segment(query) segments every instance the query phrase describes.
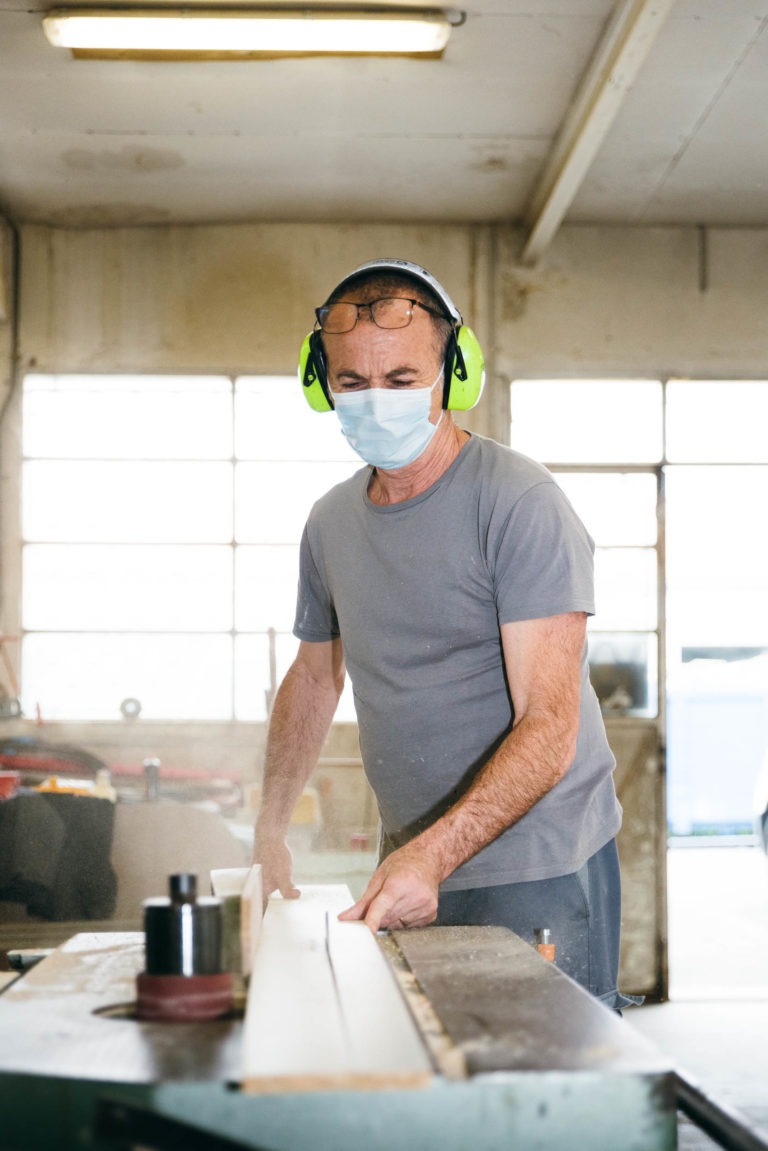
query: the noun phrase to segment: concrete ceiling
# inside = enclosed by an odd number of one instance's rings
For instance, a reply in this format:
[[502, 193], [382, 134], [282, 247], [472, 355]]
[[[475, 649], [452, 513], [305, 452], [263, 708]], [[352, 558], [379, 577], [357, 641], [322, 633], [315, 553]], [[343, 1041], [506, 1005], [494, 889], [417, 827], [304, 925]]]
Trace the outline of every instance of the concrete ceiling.
[[561, 223], [768, 225], [768, 0], [464, 0], [465, 23], [454, 30], [442, 60], [314, 58], [197, 63], [76, 60], [44, 39], [40, 15], [54, 5], [35, 0], [0, 0], [0, 209], [14, 221], [81, 227], [142, 224], [253, 221], [497, 222], [529, 225], [531, 261], [537, 258]]

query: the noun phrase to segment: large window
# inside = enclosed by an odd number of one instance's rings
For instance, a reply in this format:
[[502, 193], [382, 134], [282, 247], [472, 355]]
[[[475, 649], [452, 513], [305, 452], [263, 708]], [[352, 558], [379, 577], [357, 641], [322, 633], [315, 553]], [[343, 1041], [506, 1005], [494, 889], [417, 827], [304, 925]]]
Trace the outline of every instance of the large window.
[[516, 380], [511, 387], [511, 446], [550, 465], [595, 540], [596, 615], [590, 619], [590, 663], [593, 682], [605, 713], [649, 717], [657, 715], [659, 647], [657, 512], [659, 469], [663, 451], [662, 385], [653, 379], [620, 380]]
[[[589, 624], [592, 678], [605, 712], [617, 716], [654, 715], [657, 694], [656, 653], [663, 649], [656, 633], [665, 632], [666, 676], [659, 693], [667, 708], [668, 815], [673, 833], [750, 832], [760, 795], [768, 796], [768, 559], [761, 514], [768, 497], [768, 382], [757, 380], [514, 380], [511, 392], [511, 445], [550, 465], [596, 540], [597, 614]], [[656, 516], [667, 528], [657, 542]]]
[[[292, 634], [299, 538], [310, 506], [322, 492], [360, 466], [333, 419], [310, 411], [293, 377], [52, 376], [30, 374], [24, 382], [22, 506], [22, 698], [26, 715], [39, 707], [44, 719], [118, 720], [126, 700], [147, 719], [264, 720], [271, 694], [297, 648]], [[354, 718], [346, 692], [337, 718]]]
[[768, 381], [690, 381], [671, 381], [667, 386], [667, 578], [669, 671], [668, 704], [669, 815], [673, 831], [684, 833], [748, 833], [768, 801], [768, 551], [763, 524], [768, 492]]

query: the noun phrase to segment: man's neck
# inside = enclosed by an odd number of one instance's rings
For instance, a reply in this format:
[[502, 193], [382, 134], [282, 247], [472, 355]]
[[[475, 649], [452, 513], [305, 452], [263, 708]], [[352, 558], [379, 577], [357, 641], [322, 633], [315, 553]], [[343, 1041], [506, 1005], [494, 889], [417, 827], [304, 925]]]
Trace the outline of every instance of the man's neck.
[[438, 428], [424, 452], [412, 463], [396, 470], [375, 469], [369, 482], [368, 494], [372, 502], [382, 506], [405, 501], [422, 493], [439, 479], [454, 461], [469, 438], [469, 433], [459, 428], [448, 413], [444, 412]]

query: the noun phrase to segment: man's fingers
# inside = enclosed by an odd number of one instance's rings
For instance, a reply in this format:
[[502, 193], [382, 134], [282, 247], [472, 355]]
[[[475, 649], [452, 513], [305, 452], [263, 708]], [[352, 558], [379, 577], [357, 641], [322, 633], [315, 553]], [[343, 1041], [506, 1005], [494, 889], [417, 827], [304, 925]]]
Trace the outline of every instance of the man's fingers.
[[376, 884], [371, 891], [371, 884], [360, 899], [350, 908], [340, 914], [338, 919], [347, 921], [364, 920], [367, 926], [375, 933], [383, 923], [386, 927], [387, 917], [392, 905], [392, 899], [386, 890], [386, 884], [383, 888]]
[[277, 890], [283, 899], [292, 900], [299, 899], [301, 892], [292, 881], [292, 857], [289, 849], [284, 840], [269, 839], [262, 842], [258, 840], [254, 844], [253, 863], [262, 866], [262, 894], [265, 911], [269, 896]]
[[437, 909], [437, 891], [411, 866], [393, 867], [397, 852], [374, 874], [363, 895], [353, 906], [340, 913], [338, 918], [343, 921], [363, 920], [374, 934], [382, 928], [398, 929], [425, 925], [435, 920]]
[[338, 914], [338, 919], [344, 921], [356, 921], [362, 919], [365, 913], [365, 909], [367, 905], [364, 898], [359, 900], [351, 907]]
[[403, 913], [398, 911], [398, 906], [401, 901], [397, 898], [393, 899], [385, 886], [377, 896], [371, 900], [365, 915], [365, 921], [370, 930], [375, 933], [382, 927], [403, 926], [404, 922], [401, 917]]

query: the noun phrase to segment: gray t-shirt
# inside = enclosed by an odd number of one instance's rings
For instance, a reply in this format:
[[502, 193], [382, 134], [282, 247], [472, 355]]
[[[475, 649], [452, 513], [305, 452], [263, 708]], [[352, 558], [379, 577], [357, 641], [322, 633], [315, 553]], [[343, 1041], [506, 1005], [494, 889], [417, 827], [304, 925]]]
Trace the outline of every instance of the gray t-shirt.
[[[295, 636], [315, 643], [341, 636], [347, 669], [352, 681], [364, 768], [378, 800], [385, 850], [406, 842], [451, 806], [512, 727], [513, 711], [504, 671], [499, 625], [574, 611], [593, 613], [593, 543], [562, 491], [544, 467], [491, 440], [473, 435], [447, 471], [428, 490], [409, 500], [385, 506], [374, 505], [366, 493], [371, 471], [367, 466], [325, 494], [312, 508], [302, 540]], [[547, 878], [575, 871], [618, 831], [621, 815], [611, 776], [615, 765], [589, 678], [586, 647], [582, 659], [581, 720], [575, 759], [563, 779], [520, 820], [453, 873], [442, 885], [446, 891]]]

